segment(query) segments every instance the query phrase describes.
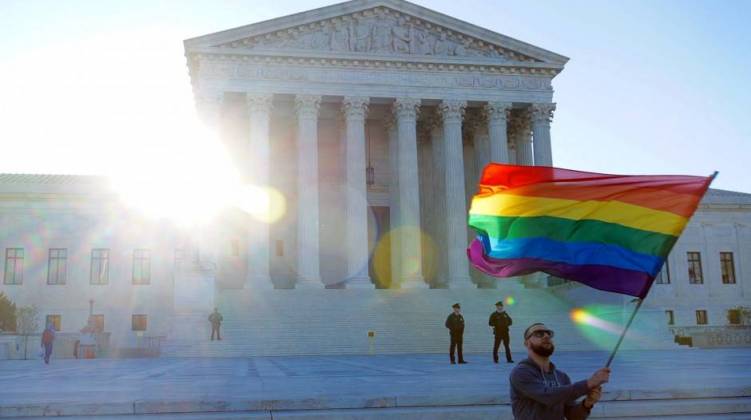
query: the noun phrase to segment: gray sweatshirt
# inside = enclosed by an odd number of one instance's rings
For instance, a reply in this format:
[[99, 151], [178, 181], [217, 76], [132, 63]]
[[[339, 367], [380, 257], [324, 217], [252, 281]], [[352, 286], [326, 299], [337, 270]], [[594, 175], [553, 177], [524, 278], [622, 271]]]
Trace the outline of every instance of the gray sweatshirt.
[[575, 420], [582, 420], [587, 418], [590, 412], [575, 400], [580, 397], [586, 395], [589, 391], [586, 379], [572, 384], [567, 374], [559, 370], [551, 363], [550, 372], [545, 373], [535, 362], [528, 358], [520, 362], [512, 371], [510, 377], [510, 395], [514, 419], [519, 420], [560, 420], [564, 419]]

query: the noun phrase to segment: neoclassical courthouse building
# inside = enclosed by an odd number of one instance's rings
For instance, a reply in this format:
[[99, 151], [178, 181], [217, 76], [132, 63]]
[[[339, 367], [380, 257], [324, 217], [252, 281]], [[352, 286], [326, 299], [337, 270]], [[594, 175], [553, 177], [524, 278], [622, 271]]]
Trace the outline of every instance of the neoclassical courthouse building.
[[[541, 320], [559, 330], [558, 346], [570, 349], [589, 349], [604, 344], [571, 321], [570, 310], [597, 303], [596, 316], [620, 324], [631, 306], [627, 299], [542, 275], [500, 280], [486, 278], [468, 266], [465, 250], [472, 233], [466, 229], [467, 208], [482, 168], [488, 161], [553, 166], [550, 130], [554, 109], [552, 80], [562, 71], [569, 58], [402, 0], [354, 0], [187, 40], [185, 50], [199, 116], [216, 129], [249, 183], [278, 190], [287, 202], [286, 212], [271, 224], [259, 221], [238, 210], [229, 210], [202, 232], [184, 232], [169, 224], [148, 220], [121, 205], [105, 180], [90, 176], [0, 174], [0, 245], [4, 254], [4, 275], [0, 289], [18, 305], [37, 305], [42, 323], [54, 322], [63, 333], [76, 333], [92, 314], [115, 348], [135, 347], [159, 339], [164, 354], [205, 356], [406, 352], [443, 352], [448, 343], [443, 323], [452, 303], [461, 301], [468, 325], [464, 343], [469, 351], [488, 351], [487, 317], [497, 300], [504, 299], [515, 321], [512, 333], [514, 350], [520, 350], [523, 326]], [[650, 347], [676, 347], [668, 326], [701, 333], [744, 320], [738, 307], [751, 305], [751, 195], [710, 189], [657, 281], [627, 345]], [[208, 314], [215, 306], [225, 315], [224, 341], [208, 343]]]

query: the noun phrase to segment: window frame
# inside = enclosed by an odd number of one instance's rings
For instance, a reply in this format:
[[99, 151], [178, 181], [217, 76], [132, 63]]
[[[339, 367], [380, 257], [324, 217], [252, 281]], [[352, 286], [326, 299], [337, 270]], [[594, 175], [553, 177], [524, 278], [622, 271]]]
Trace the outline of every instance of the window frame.
[[707, 310], [705, 309], [695, 310], [696, 318], [696, 324], [699, 325], [708, 325], [708, 317]]
[[[148, 314], [132, 314], [132, 331], [137, 332], [143, 332], [147, 331], [148, 327]], [[143, 326], [141, 329], [141, 322]]]
[[53, 324], [56, 332], [60, 332], [61, 331], [62, 323], [62, 318], [60, 314], [47, 314], [45, 318], [45, 323], [44, 328], [46, 329], [50, 324], [51, 323]]
[[[133, 251], [132, 272], [132, 285], [151, 285], [151, 254], [149, 249], [136, 249]], [[137, 273], [141, 275], [137, 277]], [[137, 266], [139, 269], [137, 272]]]
[[[733, 252], [720, 252], [720, 256], [721, 276], [722, 284], [736, 284], [737, 280], [736, 279], [734, 263], [734, 259]], [[725, 257], [729, 257], [729, 259], [725, 259]]]
[[[7, 248], [6, 247], [3, 285], [23, 285], [23, 273], [25, 254], [24, 248]], [[12, 266], [12, 270], [8, 269]], [[18, 255], [20, 250], [20, 256]]]
[[655, 282], [657, 284], [671, 284], [670, 273], [670, 268], [668, 260], [666, 259], [662, 268], [656, 277]]
[[671, 326], [675, 325], [675, 315], [674, 310], [670, 309], [669, 310], [665, 310], [665, 312], [667, 319], [668, 325]]
[[92, 323], [95, 330], [95, 332], [100, 333], [104, 331], [105, 325], [105, 318], [104, 314], [91, 314], [90, 317]]
[[[90, 273], [90, 285], [109, 285], [110, 248], [95, 248], [91, 250]], [[102, 264], [104, 267], [104, 281], [94, 281], [95, 277], [94, 273], [96, 267], [98, 271], [96, 272], [99, 274], [96, 278], [102, 279]], [[99, 252], [105, 252], [104, 257], [95, 254]], [[94, 264], [98, 261], [98, 265]]]
[[[703, 277], [703, 269], [701, 261], [701, 253], [697, 251], [687, 251], [688, 275], [690, 284], [704, 284]], [[693, 259], [694, 255], [697, 259]], [[698, 275], [697, 272], [697, 267], [698, 269]]]
[[[49, 248], [48, 253], [47, 285], [66, 285], [67, 281], [67, 248]], [[53, 261], [55, 261], [55, 274], [54, 276], [55, 280], [53, 283], [53, 269]], [[55, 256], [52, 256], [54, 252]]]

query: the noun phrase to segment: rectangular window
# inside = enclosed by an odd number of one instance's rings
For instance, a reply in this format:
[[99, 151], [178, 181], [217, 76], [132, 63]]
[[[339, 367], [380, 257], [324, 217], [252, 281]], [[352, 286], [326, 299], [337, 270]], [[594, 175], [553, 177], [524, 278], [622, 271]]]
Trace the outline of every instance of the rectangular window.
[[67, 249], [60, 249], [52, 248], [49, 250], [48, 273], [47, 284], [52, 285], [64, 285], [66, 281]]
[[55, 331], [61, 331], [61, 315], [56, 314], [52, 314], [46, 316], [45, 328], [50, 325], [54, 326]]
[[135, 314], [133, 315], [132, 316], [132, 331], [146, 331], [147, 329], [147, 315], [141, 314]]
[[146, 285], [150, 284], [150, 251], [145, 249], [135, 249], [133, 256], [133, 272], [132, 283], [135, 285]]
[[727, 316], [729, 324], [734, 325], [740, 325], [741, 323], [741, 311], [738, 309], [729, 309], [728, 312]]
[[240, 256], [240, 246], [239, 241], [235, 239], [231, 241], [230, 245], [231, 249], [231, 256], [236, 257]]
[[733, 257], [733, 252], [721, 252], [720, 255], [721, 264], [722, 284], [735, 284], [736, 282]]
[[100, 333], [104, 331], [104, 315], [100, 314], [90, 315], [91, 322], [96, 332]]
[[688, 268], [689, 280], [691, 284], [703, 284], [703, 275], [702, 270], [701, 257], [699, 252], [687, 252], [688, 264]]
[[5, 265], [4, 280], [4, 284], [9, 285], [21, 285], [23, 282], [23, 272], [24, 252], [24, 248], [7, 248], [6, 251]]
[[697, 325], [706, 325], [708, 322], [707, 314], [706, 310], [697, 310], [696, 313], [696, 319]]
[[668, 261], [666, 260], [662, 268], [658, 274], [655, 280], [655, 283], [660, 284], [670, 284], [670, 270]]
[[284, 256], [284, 244], [283, 240], [276, 240], [275, 245], [276, 243], [276, 256]]
[[665, 312], [668, 325], [674, 325], [674, 311], [672, 310], [666, 310]]
[[109, 250], [107, 249], [93, 249], [91, 256], [90, 279], [90, 284], [95, 285], [104, 285], [108, 284]]

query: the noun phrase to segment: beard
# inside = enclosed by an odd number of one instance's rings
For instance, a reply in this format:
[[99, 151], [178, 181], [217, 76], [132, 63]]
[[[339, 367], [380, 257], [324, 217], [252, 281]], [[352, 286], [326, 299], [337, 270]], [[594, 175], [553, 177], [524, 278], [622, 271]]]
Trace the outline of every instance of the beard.
[[551, 356], [554, 352], [555, 348], [554, 344], [550, 343], [549, 342], [548, 346], [544, 345], [545, 344], [537, 345], [531, 344], [531, 350], [536, 354], [539, 356], [543, 357], [547, 357]]

